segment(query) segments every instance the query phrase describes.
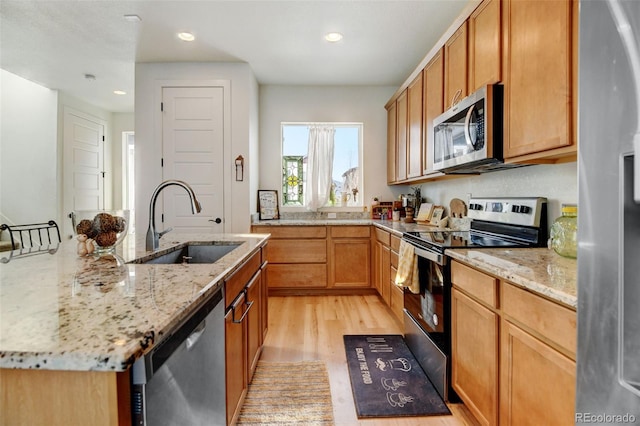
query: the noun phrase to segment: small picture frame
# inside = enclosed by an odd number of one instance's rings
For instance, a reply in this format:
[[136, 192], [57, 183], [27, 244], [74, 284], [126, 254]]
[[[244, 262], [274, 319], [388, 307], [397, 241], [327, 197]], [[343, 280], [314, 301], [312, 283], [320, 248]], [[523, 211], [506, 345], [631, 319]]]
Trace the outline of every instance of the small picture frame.
[[429, 222], [432, 215], [433, 208], [433, 204], [431, 203], [422, 203], [419, 208], [419, 210], [416, 218], [414, 219], [418, 222]]
[[279, 207], [278, 190], [258, 190], [258, 204], [259, 220], [275, 220], [279, 219]]
[[431, 225], [435, 225], [437, 226], [443, 217], [444, 213], [444, 206], [434, 206], [432, 210], [432, 213], [429, 221]]

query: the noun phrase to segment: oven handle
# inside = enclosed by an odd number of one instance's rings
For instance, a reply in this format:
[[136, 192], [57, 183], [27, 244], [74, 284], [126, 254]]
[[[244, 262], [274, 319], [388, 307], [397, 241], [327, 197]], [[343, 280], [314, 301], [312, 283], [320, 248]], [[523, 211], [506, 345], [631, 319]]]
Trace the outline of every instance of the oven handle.
[[430, 251], [425, 250], [421, 248], [417, 247], [413, 244], [412, 245], [414, 248], [414, 252], [416, 255], [436, 263], [439, 265], [444, 265], [444, 257], [442, 254]]

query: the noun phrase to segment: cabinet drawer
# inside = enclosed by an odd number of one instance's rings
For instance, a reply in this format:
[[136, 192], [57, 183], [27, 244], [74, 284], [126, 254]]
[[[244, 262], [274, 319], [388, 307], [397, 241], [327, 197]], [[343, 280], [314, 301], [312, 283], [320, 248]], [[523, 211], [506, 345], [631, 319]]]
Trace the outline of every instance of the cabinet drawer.
[[294, 264], [278, 265], [271, 263], [267, 269], [268, 283], [269, 288], [310, 288], [326, 287], [327, 283], [327, 267], [323, 264]]
[[453, 285], [465, 291], [469, 294], [492, 307], [497, 307], [498, 300], [497, 295], [497, 279], [453, 260], [451, 267], [451, 280]]
[[391, 245], [390, 244], [390, 233], [386, 231], [382, 230], [378, 228], [374, 228], [375, 230], [375, 235], [377, 240], [383, 244], [387, 246]]
[[390, 238], [390, 243], [391, 249], [397, 253], [399, 252], [399, 250], [401, 238], [398, 237], [394, 235], [391, 235]]
[[270, 240], [268, 247], [268, 258], [270, 263], [325, 263], [327, 259], [326, 240], [312, 240]]
[[332, 238], [370, 238], [370, 226], [330, 226], [330, 234]]
[[255, 226], [252, 228], [255, 233], [267, 233], [271, 234], [271, 239], [284, 239], [288, 238], [299, 239], [326, 238], [327, 234], [326, 226]]
[[576, 312], [570, 309], [543, 298], [537, 295], [508, 283], [502, 281], [502, 309], [504, 313], [523, 325], [540, 334], [543, 339], [565, 349], [571, 357], [575, 360], [576, 344]]
[[253, 255], [235, 272], [225, 280], [225, 302], [227, 307], [231, 304], [240, 292], [247, 284], [256, 272], [260, 269], [261, 263], [261, 251], [258, 251]]

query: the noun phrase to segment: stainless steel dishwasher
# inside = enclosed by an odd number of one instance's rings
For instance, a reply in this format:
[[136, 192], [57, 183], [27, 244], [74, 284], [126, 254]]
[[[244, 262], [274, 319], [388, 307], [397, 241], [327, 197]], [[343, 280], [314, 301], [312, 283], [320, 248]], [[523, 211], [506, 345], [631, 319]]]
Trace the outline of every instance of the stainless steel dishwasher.
[[225, 386], [225, 351], [223, 290], [220, 290], [195, 310], [194, 314], [187, 319], [172, 333], [144, 357], [137, 360], [133, 366], [133, 424], [153, 426], [160, 425], [224, 425], [226, 421]]

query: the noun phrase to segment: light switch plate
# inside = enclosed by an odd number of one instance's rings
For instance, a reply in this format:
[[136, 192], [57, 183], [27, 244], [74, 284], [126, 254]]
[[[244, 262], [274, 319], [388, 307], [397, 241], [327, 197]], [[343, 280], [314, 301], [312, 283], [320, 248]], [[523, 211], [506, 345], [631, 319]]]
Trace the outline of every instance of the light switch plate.
[[335, 219], [336, 217], [336, 213], [328, 213], [328, 218], [331, 219]]

